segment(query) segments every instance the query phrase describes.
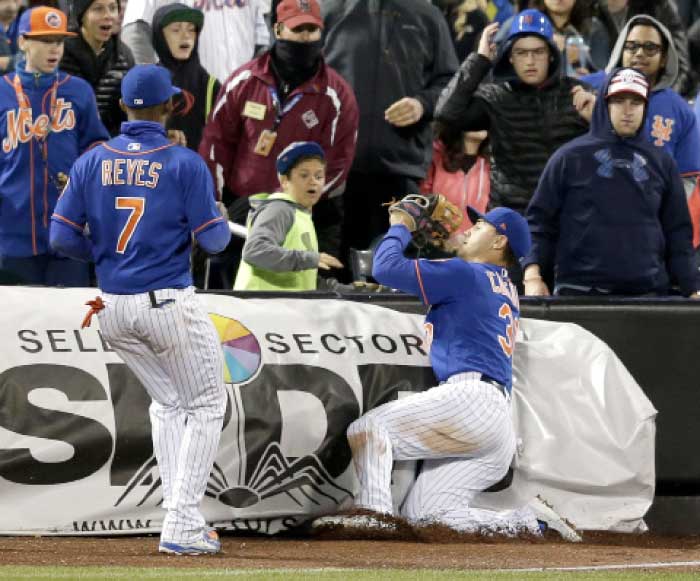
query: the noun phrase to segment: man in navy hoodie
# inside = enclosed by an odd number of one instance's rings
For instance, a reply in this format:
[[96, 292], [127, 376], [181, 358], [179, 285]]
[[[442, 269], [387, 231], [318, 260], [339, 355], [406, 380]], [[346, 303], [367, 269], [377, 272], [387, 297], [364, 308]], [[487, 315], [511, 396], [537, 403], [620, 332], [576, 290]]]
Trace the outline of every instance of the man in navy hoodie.
[[623, 67], [608, 74], [602, 93], [605, 97], [596, 101], [589, 133], [561, 147], [548, 162], [526, 213], [533, 239], [532, 250], [524, 262], [525, 295], [548, 295], [549, 290], [541, 275], [554, 267], [554, 295], [585, 294], [662, 296], [669, 294], [672, 286], [677, 284], [683, 296], [699, 297], [697, 275], [693, 265], [692, 229], [683, 186], [676, 164], [667, 152], [651, 145], [642, 131], [649, 97], [649, 84], [642, 72]]

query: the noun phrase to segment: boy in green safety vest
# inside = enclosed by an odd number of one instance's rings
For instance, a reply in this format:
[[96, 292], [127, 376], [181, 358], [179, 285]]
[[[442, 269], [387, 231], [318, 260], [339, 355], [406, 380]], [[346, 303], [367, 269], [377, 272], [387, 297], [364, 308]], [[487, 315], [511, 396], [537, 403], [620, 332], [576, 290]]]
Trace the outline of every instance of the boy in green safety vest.
[[271, 194], [258, 194], [250, 197], [251, 211], [247, 220], [248, 234], [233, 290], [309, 291], [317, 289], [317, 269], [343, 268], [342, 263], [336, 258], [325, 253], [319, 253], [316, 234], [311, 215], [312, 207], [320, 200], [325, 182], [325, 155], [321, 146], [314, 142], [294, 142], [282, 151], [277, 159], [276, 166], [282, 192]]

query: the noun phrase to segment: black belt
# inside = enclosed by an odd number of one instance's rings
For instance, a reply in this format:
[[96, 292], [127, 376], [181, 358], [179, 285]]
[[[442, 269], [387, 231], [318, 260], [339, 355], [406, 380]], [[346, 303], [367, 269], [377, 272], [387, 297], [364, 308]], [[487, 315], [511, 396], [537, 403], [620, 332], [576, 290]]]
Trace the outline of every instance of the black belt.
[[166, 305], [170, 303], [174, 303], [176, 299], [172, 298], [165, 299], [159, 302], [158, 301], [154, 291], [148, 291], [148, 295], [151, 303], [151, 308], [159, 308]]
[[481, 381], [491, 385], [497, 388], [502, 394], [505, 398], [509, 398], [509, 393], [505, 385], [502, 384], [496, 380], [484, 374], [481, 374]]

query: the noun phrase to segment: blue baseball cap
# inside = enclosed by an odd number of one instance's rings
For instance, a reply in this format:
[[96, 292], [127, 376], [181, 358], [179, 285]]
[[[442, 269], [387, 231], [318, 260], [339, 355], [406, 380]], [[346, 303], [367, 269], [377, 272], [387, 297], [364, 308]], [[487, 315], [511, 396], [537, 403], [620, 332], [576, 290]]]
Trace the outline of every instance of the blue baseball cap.
[[551, 22], [547, 16], [539, 10], [533, 9], [527, 9], [515, 15], [511, 23], [509, 33], [507, 38], [511, 39], [516, 36], [533, 35], [539, 36], [550, 42], [553, 38], [553, 28]]
[[182, 92], [180, 88], [172, 85], [170, 72], [162, 66], [151, 64], [138, 65], [129, 70], [122, 80], [121, 89], [123, 104], [132, 109], [138, 109], [152, 107], [166, 102], [173, 96]]
[[325, 153], [321, 146], [315, 142], [308, 141], [306, 142], [294, 142], [287, 146], [278, 156], [276, 162], [277, 173], [281, 175], [286, 175], [294, 166], [297, 160], [302, 157], [316, 156], [325, 161]]
[[531, 246], [531, 237], [529, 227], [525, 218], [510, 208], [500, 207], [494, 209], [485, 214], [482, 214], [472, 207], [468, 206], [467, 213], [470, 220], [475, 224], [478, 220], [482, 220], [492, 225], [499, 234], [506, 236], [509, 244], [517, 259], [522, 259], [529, 253]]

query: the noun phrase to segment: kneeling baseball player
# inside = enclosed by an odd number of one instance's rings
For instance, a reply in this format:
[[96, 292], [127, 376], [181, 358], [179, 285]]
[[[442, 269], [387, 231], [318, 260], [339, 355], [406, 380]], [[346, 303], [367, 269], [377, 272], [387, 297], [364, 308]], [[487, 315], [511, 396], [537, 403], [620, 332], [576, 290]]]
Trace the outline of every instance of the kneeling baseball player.
[[506, 208], [496, 208], [484, 215], [467, 208], [474, 226], [464, 233], [454, 258], [443, 260], [408, 259], [403, 254], [418, 229], [430, 226], [426, 216], [433, 204], [409, 195], [389, 208], [391, 227], [375, 251], [372, 276], [382, 284], [419, 296], [430, 307], [425, 324], [432, 367], [440, 384], [433, 388], [372, 409], [349, 426], [347, 435], [361, 489], [355, 499], [356, 514], [318, 518], [312, 525], [317, 530], [327, 526], [355, 529], [386, 528], [387, 520], [382, 515], [392, 515], [391, 474], [394, 460], [423, 460], [421, 471], [402, 506], [400, 515], [414, 525], [441, 524], [466, 533], [540, 536], [547, 525], [557, 531], [568, 541], [581, 541], [579, 534], [538, 496], [521, 509], [499, 512], [471, 507], [475, 495], [500, 481], [506, 475], [517, 444], [511, 415], [512, 361], [519, 319], [518, 293], [506, 269], [529, 252], [531, 241], [527, 223], [518, 213]]
[[84, 155], [73, 165], [67, 186], [53, 213], [50, 237], [52, 247], [76, 259], [94, 260], [102, 296], [88, 303], [92, 306], [84, 325], [96, 311], [104, 337], [146, 388], [152, 400], [150, 410], [153, 444], [161, 476], [165, 514], [159, 548], [160, 552], [193, 555], [220, 552], [221, 546], [216, 532], [206, 526], [200, 507], [217, 450], [226, 404], [222, 354], [218, 335], [208, 315], [195, 294], [190, 271], [191, 234], [208, 253], [222, 252], [231, 237], [227, 224], [216, 205], [212, 178], [203, 160], [194, 152], [169, 142], [163, 125], [172, 108], [172, 96], [181, 91], [171, 84], [169, 71], [157, 65], [145, 65], [132, 68], [122, 80], [122, 105], [130, 121], [121, 125], [121, 134]]

